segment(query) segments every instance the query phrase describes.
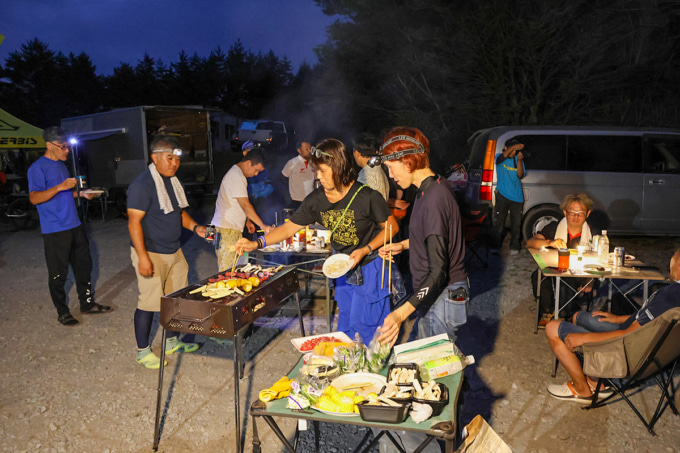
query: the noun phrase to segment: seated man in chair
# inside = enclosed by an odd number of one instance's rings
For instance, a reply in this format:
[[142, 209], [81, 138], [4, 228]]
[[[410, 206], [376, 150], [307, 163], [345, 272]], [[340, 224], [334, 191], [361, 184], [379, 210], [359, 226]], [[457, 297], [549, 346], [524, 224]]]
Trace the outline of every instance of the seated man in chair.
[[[574, 315], [573, 323], [557, 320], [550, 321], [546, 327], [546, 333], [552, 350], [556, 357], [560, 361], [571, 378], [571, 382], [563, 384], [551, 384], [547, 386], [548, 393], [554, 398], [567, 401], [573, 401], [583, 404], [590, 404], [596, 383], [585, 376], [580, 362], [574, 352], [575, 348], [586, 343], [594, 343], [622, 336], [641, 327], [670, 309], [680, 306], [680, 247], [674, 254], [670, 262], [670, 278], [674, 283], [664, 287], [650, 296], [644, 304], [635, 314], [618, 316], [610, 313], [598, 311], [592, 313], [586, 312], [579, 312]], [[606, 396], [601, 389], [599, 394]]]

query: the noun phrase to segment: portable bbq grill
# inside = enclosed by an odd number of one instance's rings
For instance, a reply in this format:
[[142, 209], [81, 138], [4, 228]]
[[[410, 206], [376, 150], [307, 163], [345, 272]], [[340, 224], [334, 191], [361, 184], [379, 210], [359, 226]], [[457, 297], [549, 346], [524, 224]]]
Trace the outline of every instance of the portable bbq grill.
[[[236, 451], [241, 452], [241, 438], [239, 381], [243, 376], [244, 360], [243, 362], [241, 339], [238, 333], [242, 329], [280, 305], [291, 296], [295, 295], [301, 333], [304, 338], [305, 334], [298, 292], [299, 288], [297, 270], [293, 265], [282, 269], [244, 295], [233, 294], [220, 299], [212, 299], [202, 296], [200, 292], [190, 292], [219, 278], [220, 273], [161, 298], [160, 322], [163, 327], [160, 358], [161, 364], [165, 362], [165, 342], [167, 330], [221, 338], [232, 338], [234, 365], [234, 384]], [[157, 451], [160, 438], [160, 414], [164, 367], [160, 366], [159, 375], [153, 450]]]

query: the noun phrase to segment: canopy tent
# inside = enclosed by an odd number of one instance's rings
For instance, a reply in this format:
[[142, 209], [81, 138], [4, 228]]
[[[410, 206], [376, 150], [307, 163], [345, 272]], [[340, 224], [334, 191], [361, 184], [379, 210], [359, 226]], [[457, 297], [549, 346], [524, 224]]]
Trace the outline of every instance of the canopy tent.
[[45, 148], [45, 142], [42, 136], [42, 129], [33, 126], [13, 116], [0, 108], [0, 149], [4, 149], [31, 148], [36, 149]]

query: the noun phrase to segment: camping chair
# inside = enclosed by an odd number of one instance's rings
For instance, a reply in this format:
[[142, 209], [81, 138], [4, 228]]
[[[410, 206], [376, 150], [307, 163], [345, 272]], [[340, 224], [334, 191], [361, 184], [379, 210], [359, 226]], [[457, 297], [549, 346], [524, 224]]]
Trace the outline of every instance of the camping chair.
[[[679, 415], [674, 399], [676, 390], [673, 380], [673, 375], [680, 358], [680, 307], [669, 310], [640, 328], [621, 337], [605, 341], [583, 345], [584, 364], [583, 369], [586, 375], [599, 378], [597, 389], [603, 384], [609, 384], [613, 391], [612, 395], [600, 400], [598, 396], [599, 390], [595, 392], [592, 403], [583, 409], [590, 409], [605, 406], [609, 400], [618, 395], [629, 405], [651, 434], [655, 435], [654, 426], [666, 408], [670, 406], [673, 413]], [[630, 399], [626, 392], [639, 386], [652, 377], [662, 392], [651, 419], [647, 421]]]
[[[482, 263], [485, 268], [488, 268], [488, 257], [489, 251], [484, 241], [482, 233], [483, 224], [486, 218], [486, 212], [482, 210], [468, 209], [461, 217], [463, 232], [466, 248], [466, 252], [464, 264], [467, 264], [474, 256]], [[484, 248], [484, 256], [483, 258], [481, 248]]]

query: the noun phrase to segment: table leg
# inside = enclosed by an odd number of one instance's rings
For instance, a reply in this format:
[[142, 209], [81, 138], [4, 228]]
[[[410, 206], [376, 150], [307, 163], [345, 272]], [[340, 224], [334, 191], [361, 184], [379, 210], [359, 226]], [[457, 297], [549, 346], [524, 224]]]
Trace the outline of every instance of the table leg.
[[295, 298], [297, 306], [299, 320], [301, 336], [304, 337], [306, 336], [303, 322], [303, 318], [301, 309], [300, 300], [298, 292], [295, 293]]
[[255, 453], [261, 453], [261, 443], [259, 439], [259, 434], [257, 428], [257, 417], [253, 416], [252, 418], [253, 424], [253, 431], [252, 448], [252, 452]]
[[554, 319], [558, 319], [559, 317], [559, 308], [560, 290], [561, 278], [559, 275], [555, 277], [556, 279], [556, 284], [554, 297], [555, 305], [555, 312]]
[[157, 396], [156, 415], [155, 419], [154, 436], [153, 450], [157, 452], [160, 438], [160, 416], [161, 402], [163, 379], [164, 368], [165, 358], [165, 349], [166, 331], [163, 327], [162, 331], [161, 346], [160, 363]]
[[333, 331], [332, 326], [332, 304], [330, 294], [330, 279], [327, 277], [325, 277], [326, 281], [326, 304], [328, 327], [328, 332], [332, 332]]
[[241, 339], [238, 331], [236, 332], [232, 339], [234, 363], [234, 404], [235, 426], [236, 452], [242, 453], [241, 442], [240, 404], [240, 392], [239, 385], [241, 370], [240, 362], [241, 350]]
[[611, 308], [613, 293], [613, 284], [611, 279], [608, 279], [608, 297], [607, 302], [608, 306], [607, 311], [610, 312], [611, 312]]

